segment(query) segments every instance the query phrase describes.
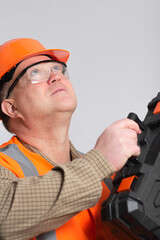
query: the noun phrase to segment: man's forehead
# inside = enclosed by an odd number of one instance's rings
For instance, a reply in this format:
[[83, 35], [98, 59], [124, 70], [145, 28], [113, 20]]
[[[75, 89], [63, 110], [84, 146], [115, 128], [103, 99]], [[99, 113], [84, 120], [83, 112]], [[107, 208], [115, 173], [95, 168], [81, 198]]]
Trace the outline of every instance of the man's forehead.
[[23, 71], [23, 69], [37, 62], [45, 60], [49, 60], [50, 58], [49, 56], [43, 55], [40, 55], [36, 56], [30, 57], [24, 60], [20, 63], [16, 69], [15, 74], [13, 75], [18, 76], [19, 74], [19, 73]]

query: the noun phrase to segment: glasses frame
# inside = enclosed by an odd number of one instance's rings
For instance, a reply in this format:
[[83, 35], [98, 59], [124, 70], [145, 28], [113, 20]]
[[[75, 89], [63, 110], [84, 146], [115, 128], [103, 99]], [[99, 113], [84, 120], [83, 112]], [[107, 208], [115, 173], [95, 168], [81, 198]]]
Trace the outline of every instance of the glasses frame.
[[23, 71], [19, 74], [10, 87], [7, 93], [6, 99], [8, 99], [9, 96], [18, 82], [19, 82], [20, 78], [25, 74], [28, 69], [36, 65], [43, 63], [52, 62], [56, 62], [62, 64], [66, 67], [68, 66], [63, 62], [58, 61], [54, 60], [42, 60], [44, 61], [40, 61], [32, 64], [23, 69]]

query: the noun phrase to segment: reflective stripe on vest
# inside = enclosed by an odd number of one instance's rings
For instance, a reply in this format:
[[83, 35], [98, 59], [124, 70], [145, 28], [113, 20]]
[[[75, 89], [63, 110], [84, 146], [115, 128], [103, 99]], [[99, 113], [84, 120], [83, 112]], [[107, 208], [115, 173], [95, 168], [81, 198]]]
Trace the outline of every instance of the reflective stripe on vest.
[[57, 240], [56, 236], [56, 232], [54, 231], [52, 231], [41, 235], [36, 238], [36, 240]]
[[[0, 148], [0, 152], [1, 152], [13, 159], [19, 164], [25, 176], [25, 177], [34, 176], [39, 176], [39, 174], [36, 168], [32, 162], [21, 152], [16, 144], [11, 144], [3, 148]], [[41, 235], [36, 238], [38, 240], [57, 240], [56, 233], [54, 229], [53, 231], [46, 233], [45, 233]]]
[[18, 162], [18, 163], [20, 166], [25, 176], [26, 177], [33, 176], [37, 176], [39, 175], [37, 170], [31, 161], [21, 152], [16, 144], [11, 144], [3, 148], [0, 148], [0, 152], [1, 152]]

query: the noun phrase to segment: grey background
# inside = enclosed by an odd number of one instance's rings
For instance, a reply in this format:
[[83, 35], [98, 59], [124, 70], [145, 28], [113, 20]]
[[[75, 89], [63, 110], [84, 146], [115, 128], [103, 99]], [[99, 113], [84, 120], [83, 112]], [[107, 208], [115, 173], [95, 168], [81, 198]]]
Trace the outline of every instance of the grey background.
[[[147, 105], [150, 100], [157, 95], [159, 90], [160, 70], [160, 0], [83, 0], [79, 1], [73, 0], [29, 0], [25, 1], [21, 0], [0, 0], [0, 44], [13, 38], [24, 37], [29, 37], [37, 39], [47, 48], [61, 48], [70, 51], [71, 55], [68, 62], [68, 66], [70, 73], [70, 77], [78, 98], [78, 106], [72, 120], [70, 131], [70, 138], [76, 147], [83, 152], [89, 151], [94, 145], [97, 138], [106, 127], [114, 121], [126, 117], [130, 111], [135, 111], [142, 120], [147, 112]], [[9, 139], [11, 135], [0, 124], [0, 144]]]

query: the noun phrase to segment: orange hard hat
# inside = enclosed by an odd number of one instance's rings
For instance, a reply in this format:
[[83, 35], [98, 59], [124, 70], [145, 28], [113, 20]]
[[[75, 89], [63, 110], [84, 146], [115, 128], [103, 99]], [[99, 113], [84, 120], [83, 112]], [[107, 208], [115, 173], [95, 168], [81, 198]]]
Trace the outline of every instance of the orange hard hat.
[[46, 54], [50, 56], [54, 59], [65, 63], [67, 62], [69, 56], [69, 52], [65, 50], [59, 49], [47, 49], [40, 43], [37, 40], [29, 38], [19, 38], [8, 41], [0, 46], [0, 78], [14, 66], [21, 61], [29, 57], [42, 54]]

